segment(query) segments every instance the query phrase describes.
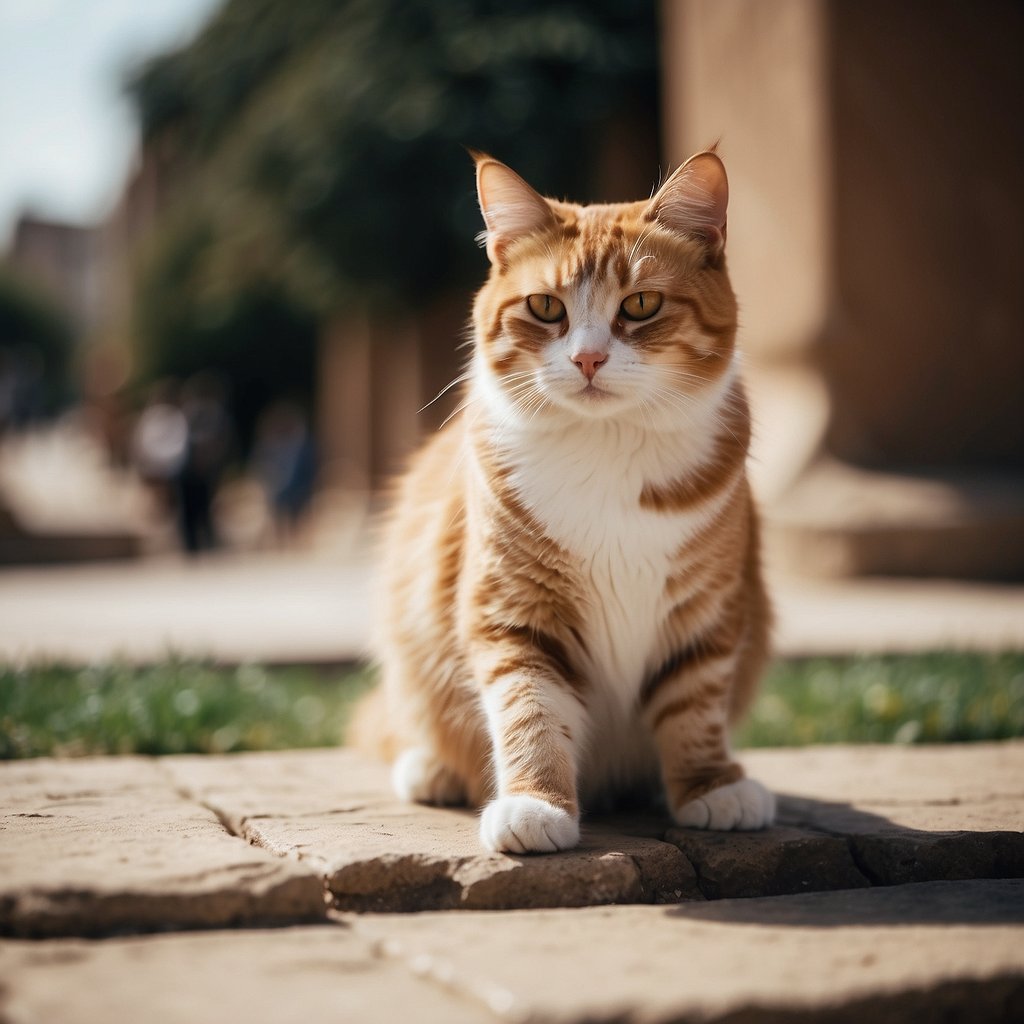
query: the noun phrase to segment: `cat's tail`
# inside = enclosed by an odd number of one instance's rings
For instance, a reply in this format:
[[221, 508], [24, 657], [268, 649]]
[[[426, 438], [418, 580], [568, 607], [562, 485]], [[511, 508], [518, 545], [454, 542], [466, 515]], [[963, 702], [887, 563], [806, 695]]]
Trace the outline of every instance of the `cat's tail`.
[[346, 730], [346, 743], [365, 754], [375, 758], [391, 761], [397, 756], [398, 739], [391, 724], [386, 693], [383, 684], [379, 684], [359, 700]]

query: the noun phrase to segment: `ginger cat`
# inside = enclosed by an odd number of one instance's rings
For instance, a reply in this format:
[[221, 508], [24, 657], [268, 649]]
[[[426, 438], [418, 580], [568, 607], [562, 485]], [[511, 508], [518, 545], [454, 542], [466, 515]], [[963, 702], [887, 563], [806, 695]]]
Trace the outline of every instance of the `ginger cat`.
[[478, 193], [491, 269], [473, 310], [474, 346], [463, 408], [419, 453], [401, 483], [387, 537], [379, 653], [383, 679], [375, 713], [363, 710], [361, 738], [392, 754], [395, 791], [412, 802], [482, 804], [481, 840], [491, 850], [525, 853], [569, 849], [578, 843], [580, 807], [606, 806], [615, 796], [662, 790], [674, 821], [697, 828], [754, 829], [771, 824], [775, 801], [731, 757], [727, 730], [749, 704], [767, 654], [770, 611], [760, 572], [757, 518], [744, 469], [751, 426], [735, 348], [737, 311], [724, 260], [728, 183], [721, 159], [711, 150], [691, 157], [648, 202], [582, 206], [544, 198], [508, 167], [485, 155], [476, 156]]

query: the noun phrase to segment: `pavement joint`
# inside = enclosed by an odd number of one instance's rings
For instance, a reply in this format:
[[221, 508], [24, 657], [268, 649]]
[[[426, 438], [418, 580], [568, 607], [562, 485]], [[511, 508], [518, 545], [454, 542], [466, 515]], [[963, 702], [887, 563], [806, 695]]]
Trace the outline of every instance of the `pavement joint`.
[[[775, 764], [779, 823], [766, 832], [723, 834], [675, 828], [660, 815], [636, 814], [587, 817], [579, 849], [553, 857], [506, 857], [481, 850], [473, 812], [402, 805], [387, 790], [387, 770], [345, 750], [143, 760], [100, 759], [80, 764], [86, 776], [109, 780], [112, 790], [74, 784], [81, 771], [71, 762], [49, 762], [33, 784], [27, 764], [6, 767], [8, 779], [28, 773], [27, 788], [10, 812], [36, 839], [25, 838], [20, 907], [9, 903], [0, 927], [24, 933], [75, 934], [79, 928], [103, 929], [104, 912], [123, 897], [104, 880], [80, 898], [96, 904], [98, 914], [83, 918], [84, 910], [64, 915], [47, 875], [31, 862], [33, 844], [46, 844], [58, 872], [82, 870], [81, 859], [63, 855], [60, 839], [87, 826], [96, 859], [104, 858], [103, 830], [129, 828], [142, 863], [140, 901], [180, 891], [179, 912], [160, 922], [139, 921], [138, 928], [216, 926], [223, 918], [187, 911], [188, 893], [224, 890], [225, 912], [235, 921], [239, 900], [248, 907], [239, 921], [322, 919], [328, 908], [374, 913], [700, 901], [894, 885], [936, 879], [1024, 876], [1024, 833], [1016, 830], [1021, 799], [991, 798], [965, 768], [960, 791], [938, 801], [927, 788], [916, 803], [907, 796], [881, 809], [873, 799], [823, 800], [816, 794], [847, 786], [865, 760], [867, 748], [764, 752], [759, 759], [768, 770]], [[945, 759], [991, 773], [993, 783], [1018, 771], [1024, 757], [1024, 743], [948, 748]], [[890, 763], [912, 790], [915, 771], [930, 771], [936, 752], [873, 749], [876, 776]], [[317, 894], [290, 904], [272, 878], [282, 868], [288, 885], [315, 887]], [[192, 829], [213, 858], [209, 870], [175, 837]], [[130, 926], [130, 901], [109, 919], [114, 931]], [[134, 823], [155, 815], [156, 834], [139, 837]], [[42, 893], [47, 910], [33, 925], [33, 893]], [[794, 795], [781, 778], [810, 787]], [[870, 795], [871, 777], [857, 785]], [[166, 798], [151, 788], [158, 783], [166, 787]], [[821, 777], [809, 782], [808, 765]]]
[[[344, 749], [205, 757], [118, 758], [0, 763], [0, 933], [17, 937], [0, 940], [0, 1018], [7, 1024], [87, 1024], [136, 1018], [141, 1005], [150, 1024], [207, 1023], [225, 1007], [253, 1022], [340, 1019], [387, 1023], [412, 1016], [426, 1024], [493, 1024], [498, 1021], [768, 1024], [953, 1019], [1012, 1021], [1024, 1000], [1024, 824], [1024, 742], [934, 749], [848, 747], [747, 752], [750, 770], [780, 794], [780, 824], [761, 833], [708, 833], [671, 827], [664, 817], [635, 812], [586, 818], [580, 849], [554, 856], [506, 857], [481, 851], [473, 812], [402, 805], [390, 794], [387, 769]], [[895, 802], [881, 807], [877, 792], [891, 792]]]
[[849, 836], [842, 837], [845, 842], [851, 859], [856, 869], [864, 879], [868, 886], [875, 887], [885, 884], [883, 880], [865, 861], [854, 838]]

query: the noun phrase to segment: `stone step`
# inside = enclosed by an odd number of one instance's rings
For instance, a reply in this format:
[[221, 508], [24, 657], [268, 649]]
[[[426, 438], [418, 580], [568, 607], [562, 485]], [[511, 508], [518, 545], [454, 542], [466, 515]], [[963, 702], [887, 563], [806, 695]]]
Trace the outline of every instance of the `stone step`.
[[784, 495], [765, 509], [765, 546], [768, 563], [803, 576], [834, 578], [868, 576], [1020, 581], [1024, 575], [1024, 479], [1018, 474], [951, 473], [928, 475], [871, 471], [824, 457], [806, 469]]
[[691, 1022], [705, 1024], [804, 1024], [808, 1022], [1020, 1021], [1024, 1005], [1024, 882], [987, 880], [931, 883], [767, 898], [684, 903], [673, 907], [639, 906], [401, 915], [335, 915], [330, 924], [273, 931], [213, 932], [111, 939], [0, 942], [0, 1015], [6, 1024], [91, 1024], [144, 1019], [149, 1024], [205, 1024], [230, 1017], [255, 1024], [318, 1021], [389, 1022], [414, 1019], [419, 1024], [478, 1022]]
[[486, 852], [478, 844], [474, 812], [403, 805], [390, 794], [386, 769], [347, 749], [224, 756], [27, 761], [0, 765], [4, 841], [0, 845], [0, 933], [31, 938], [318, 921], [334, 911], [502, 910], [635, 903], [676, 903], [875, 887], [936, 880], [1024, 877], [1024, 741], [953, 747], [834, 747], [750, 752], [745, 759], [750, 772], [780, 794], [780, 823], [763, 833], [723, 834], [675, 828], [658, 812], [588, 817], [579, 849], [555, 856], [511, 857]]

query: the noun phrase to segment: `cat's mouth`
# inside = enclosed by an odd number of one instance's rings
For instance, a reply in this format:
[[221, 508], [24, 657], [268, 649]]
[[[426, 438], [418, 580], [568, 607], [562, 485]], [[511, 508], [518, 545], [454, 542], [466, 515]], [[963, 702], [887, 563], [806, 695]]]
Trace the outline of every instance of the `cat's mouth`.
[[615, 397], [611, 391], [596, 385], [592, 381], [576, 392], [576, 396], [586, 401], [600, 401]]

